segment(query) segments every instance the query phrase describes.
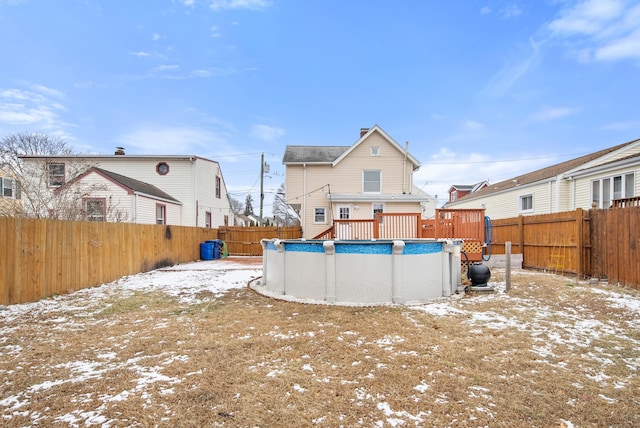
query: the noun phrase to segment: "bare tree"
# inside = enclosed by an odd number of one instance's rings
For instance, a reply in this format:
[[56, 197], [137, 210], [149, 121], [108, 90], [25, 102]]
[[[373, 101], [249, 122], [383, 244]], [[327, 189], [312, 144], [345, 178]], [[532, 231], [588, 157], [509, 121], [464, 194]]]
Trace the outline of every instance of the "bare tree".
[[230, 196], [229, 195], [229, 200], [232, 212], [235, 214], [242, 214], [244, 211], [244, 204], [240, 201]]
[[[87, 219], [83, 201], [94, 192], [104, 190], [103, 186], [78, 183], [72, 186], [62, 186], [70, 181], [92, 166], [85, 160], [79, 157], [64, 140], [41, 133], [19, 133], [3, 138], [0, 142], [0, 163], [7, 165], [16, 173], [19, 183], [19, 191], [15, 193], [20, 199], [20, 203], [6, 204], [0, 205], [0, 215], [23, 216], [72, 220], [78, 220]], [[43, 156], [36, 161], [27, 162], [21, 157], [31, 155]], [[54, 156], [68, 156], [73, 161], [64, 162]], [[61, 171], [60, 181], [53, 182], [51, 178]], [[60, 171], [56, 171], [56, 165], [60, 166]]]
[[285, 200], [285, 186], [283, 182], [278, 188], [274, 197], [272, 213], [277, 224], [288, 226], [299, 224], [297, 213], [295, 211]]

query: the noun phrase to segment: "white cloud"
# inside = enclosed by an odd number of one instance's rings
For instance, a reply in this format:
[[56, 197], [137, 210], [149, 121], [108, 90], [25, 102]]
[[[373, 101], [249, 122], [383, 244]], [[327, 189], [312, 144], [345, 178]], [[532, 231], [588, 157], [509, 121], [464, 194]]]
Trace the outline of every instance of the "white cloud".
[[509, 19], [518, 16], [522, 14], [522, 10], [515, 4], [509, 4], [504, 8], [499, 11], [498, 14], [502, 19]]
[[570, 53], [581, 62], [602, 61], [615, 61], [640, 58], [640, 4], [622, 0], [586, 0], [575, 3], [559, 12], [558, 17], [551, 22], [547, 27], [551, 37], [565, 41]]
[[539, 111], [531, 115], [530, 119], [534, 121], [549, 121], [559, 119], [566, 116], [576, 113], [577, 110], [566, 107], [550, 107]]
[[130, 152], [135, 152], [143, 154], [190, 154], [201, 153], [215, 145], [216, 149], [225, 148], [228, 146], [225, 136], [218, 132], [212, 130], [199, 127], [172, 127], [153, 124], [149, 124], [142, 128], [137, 129], [117, 139], [117, 144], [123, 146]]
[[65, 125], [58, 114], [66, 110], [65, 106], [55, 99], [63, 97], [63, 92], [40, 85], [23, 82], [24, 86], [28, 87], [32, 90], [24, 90], [15, 88], [0, 90], [0, 122], [10, 125], [15, 125], [35, 127], [48, 130], [60, 130]]
[[166, 64], [168, 65], [159, 65], [154, 68], [154, 71], [160, 71], [175, 70], [179, 68], [179, 65], [170, 65]]
[[283, 129], [262, 124], [258, 124], [251, 127], [250, 134], [251, 137], [259, 140], [266, 141], [273, 141], [278, 139], [285, 135], [285, 131]]
[[269, 6], [271, 2], [264, 0], [212, 0], [210, 4], [210, 8], [215, 11], [225, 9], [240, 9], [257, 10], [261, 10]]
[[530, 38], [528, 46], [522, 48], [518, 58], [505, 60], [504, 66], [498, 73], [494, 75], [489, 83], [480, 93], [491, 96], [501, 96], [506, 94], [516, 82], [522, 78], [529, 70], [537, 64], [540, 54], [540, 45]]
[[481, 129], [485, 126], [481, 123], [476, 121], [471, 120], [467, 120], [463, 122], [463, 128], [470, 130], [476, 130]]
[[634, 32], [624, 37], [613, 40], [609, 43], [599, 48], [595, 51], [594, 58], [597, 60], [603, 60], [614, 61], [629, 58], [640, 58], [640, 28]]
[[481, 14], [483, 15], [490, 14], [491, 12], [491, 8], [488, 6], [483, 6], [480, 11]]
[[149, 57], [151, 54], [147, 52], [141, 51], [137, 51], [139, 52], [130, 52], [131, 55], [139, 57]]

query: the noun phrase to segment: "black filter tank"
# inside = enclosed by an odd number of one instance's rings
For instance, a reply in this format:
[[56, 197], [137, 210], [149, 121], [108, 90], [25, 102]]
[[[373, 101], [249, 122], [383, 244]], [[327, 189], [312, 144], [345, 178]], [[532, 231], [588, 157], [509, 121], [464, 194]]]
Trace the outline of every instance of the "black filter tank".
[[471, 286], [478, 287], [486, 286], [491, 276], [490, 270], [485, 264], [479, 263], [469, 264], [468, 271], [468, 277], [471, 282]]

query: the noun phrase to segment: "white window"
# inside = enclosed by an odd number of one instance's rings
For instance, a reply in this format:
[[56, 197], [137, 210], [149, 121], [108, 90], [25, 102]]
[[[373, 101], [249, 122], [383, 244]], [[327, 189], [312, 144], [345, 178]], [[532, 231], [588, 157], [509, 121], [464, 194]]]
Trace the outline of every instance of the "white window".
[[533, 210], [533, 196], [534, 195], [530, 194], [528, 195], [524, 195], [519, 197], [520, 203], [520, 212], [532, 212]]
[[157, 204], [156, 207], [156, 224], [166, 224], [166, 207], [165, 205]]
[[351, 217], [350, 212], [351, 214], [351, 206], [349, 205], [339, 205], [338, 207], [337, 205], [338, 215], [338, 219], [343, 220], [349, 220]]
[[599, 208], [609, 208], [612, 204], [612, 199], [618, 199], [634, 197], [635, 195], [635, 178], [634, 173], [628, 173], [615, 176], [592, 180], [591, 185], [591, 201]]
[[205, 227], [210, 229], [212, 221], [212, 216], [211, 212], [207, 211], [206, 213], [205, 211]]
[[320, 207], [316, 208], [314, 208], [314, 223], [317, 224], [326, 224], [326, 208]]
[[381, 193], [381, 170], [363, 170], [363, 193]]
[[370, 156], [375, 157], [376, 157], [380, 156], [380, 147], [374, 146], [376, 147], [370, 147]]
[[17, 193], [17, 183], [15, 179], [5, 177], [0, 179], [0, 197], [12, 199], [18, 199], [19, 197]]
[[47, 165], [48, 173], [48, 187], [59, 187], [65, 183], [65, 163], [50, 163]]
[[85, 198], [84, 201], [84, 206], [87, 220], [92, 221], [106, 221], [106, 200], [103, 198]]
[[[385, 212], [384, 211], [384, 204], [382, 203], [373, 203], [372, 206], [372, 218], [375, 218], [376, 214]], [[384, 220], [384, 219], [382, 216], [380, 219], [380, 224], [382, 224]]]

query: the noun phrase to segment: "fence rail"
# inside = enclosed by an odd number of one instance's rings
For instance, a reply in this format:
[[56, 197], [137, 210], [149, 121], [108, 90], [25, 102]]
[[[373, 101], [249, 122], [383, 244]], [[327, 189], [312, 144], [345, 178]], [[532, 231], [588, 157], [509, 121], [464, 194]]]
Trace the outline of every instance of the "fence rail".
[[11, 304], [27, 302], [112, 281], [124, 276], [152, 270], [161, 267], [200, 259], [200, 241], [228, 238], [227, 246], [231, 255], [261, 255], [260, 240], [264, 237], [298, 238], [302, 235], [299, 227], [283, 228], [266, 227], [256, 228], [224, 228], [219, 229], [124, 223], [94, 222], [77, 222], [7, 217], [0, 217], [0, 304]]
[[[264, 238], [296, 239], [302, 236], [301, 227], [222, 227], [218, 229], [122, 223], [73, 222], [6, 217], [0, 217], [0, 304], [22, 303], [112, 281], [121, 277], [170, 265], [199, 259], [199, 243], [211, 239], [223, 239], [231, 255], [262, 255], [260, 240]], [[523, 267], [604, 279], [612, 283], [640, 289], [640, 205], [602, 210], [582, 210], [544, 215], [524, 216], [493, 221], [491, 250], [492, 254], [503, 254], [508, 241], [512, 242], [512, 253], [522, 253]], [[423, 225], [415, 215], [385, 215], [382, 221], [369, 221], [369, 231], [383, 238], [413, 237]], [[362, 228], [360, 239], [369, 239]]]

